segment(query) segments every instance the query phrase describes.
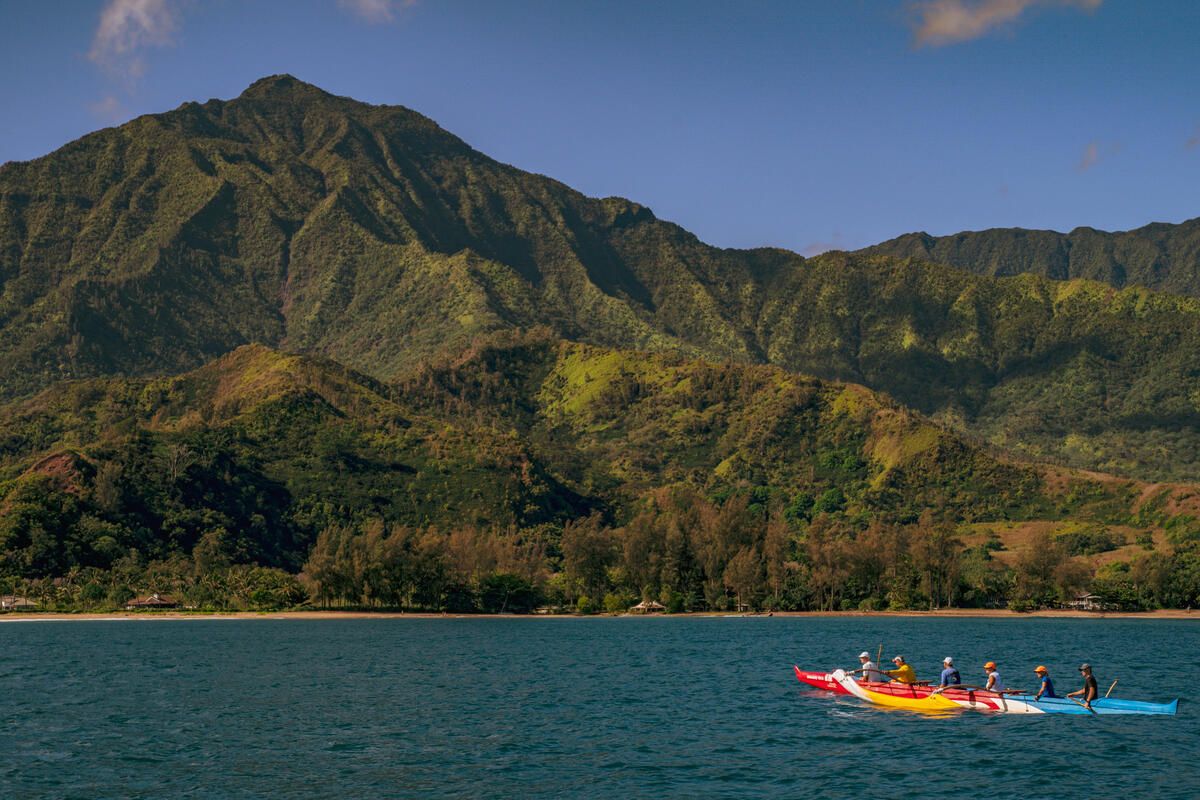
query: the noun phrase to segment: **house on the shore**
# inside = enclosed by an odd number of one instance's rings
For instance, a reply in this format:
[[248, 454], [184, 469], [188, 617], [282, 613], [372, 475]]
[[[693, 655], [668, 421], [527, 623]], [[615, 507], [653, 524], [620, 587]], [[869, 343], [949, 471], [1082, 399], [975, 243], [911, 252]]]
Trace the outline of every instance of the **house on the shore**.
[[628, 613], [639, 614], [664, 613], [666, 609], [664, 605], [652, 600], [643, 600], [642, 602], [630, 608]]
[[157, 593], [153, 593], [146, 597], [142, 598], [136, 598], [128, 602], [124, 608], [127, 610], [166, 609], [178, 607], [178, 603], [170, 597]]
[[38, 603], [23, 596], [7, 595], [0, 598], [0, 610], [8, 611], [27, 610], [37, 608]]
[[1063, 603], [1063, 607], [1074, 610], [1087, 611], [1104, 611], [1106, 606], [1101, 597], [1097, 595], [1089, 593], [1075, 595], [1073, 599]]

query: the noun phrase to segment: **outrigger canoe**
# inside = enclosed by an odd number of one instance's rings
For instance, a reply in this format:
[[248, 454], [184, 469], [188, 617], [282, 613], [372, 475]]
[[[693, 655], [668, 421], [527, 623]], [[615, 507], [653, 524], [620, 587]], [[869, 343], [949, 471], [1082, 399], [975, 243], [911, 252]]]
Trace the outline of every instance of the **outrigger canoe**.
[[[992, 692], [972, 687], [955, 687], [939, 690], [926, 684], [909, 684], [856, 681], [841, 669], [831, 673], [807, 672], [794, 667], [797, 678], [803, 683], [832, 692], [852, 695], [881, 706], [914, 710], [941, 711], [950, 709], [943, 701], [948, 701], [956, 707], [1007, 713], [1052, 713], [1082, 715], [1113, 715], [1136, 714], [1176, 715], [1178, 707], [1178, 699], [1166, 703], [1155, 703], [1117, 698], [1103, 698], [1093, 701], [1091, 710], [1073, 698], [1044, 698], [1037, 700], [1030, 695]], [[935, 703], [924, 702], [930, 697], [937, 698]]]

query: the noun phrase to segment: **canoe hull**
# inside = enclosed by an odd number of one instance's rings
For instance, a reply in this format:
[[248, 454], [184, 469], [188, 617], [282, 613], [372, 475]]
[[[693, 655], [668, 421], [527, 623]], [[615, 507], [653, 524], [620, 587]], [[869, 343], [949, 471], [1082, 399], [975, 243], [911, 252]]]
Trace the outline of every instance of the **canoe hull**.
[[[1092, 710], [1098, 715], [1177, 715], [1179, 700], [1175, 699], [1168, 703], [1155, 703], [1114, 698], [1102, 698], [1092, 702]], [[1044, 698], [1035, 703], [1049, 713], [1060, 713], [1087, 714], [1091, 713], [1079, 702], [1069, 698]]]
[[960, 710], [960, 705], [954, 701], [939, 694], [929, 694], [918, 697], [909, 697], [876, 692], [866, 688], [851, 678], [843, 671], [839, 669], [831, 674], [833, 678], [847, 693], [871, 703], [883, 707], [923, 712], [941, 713]]

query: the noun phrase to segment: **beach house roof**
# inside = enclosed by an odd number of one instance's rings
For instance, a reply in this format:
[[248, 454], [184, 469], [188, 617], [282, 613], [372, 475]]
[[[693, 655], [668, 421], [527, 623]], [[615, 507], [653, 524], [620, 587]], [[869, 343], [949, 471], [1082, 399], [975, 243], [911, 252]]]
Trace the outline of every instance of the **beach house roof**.
[[152, 608], [172, 608], [177, 607], [178, 603], [170, 597], [158, 593], [154, 593], [142, 598], [133, 599], [126, 604], [126, 609]]
[[655, 601], [649, 600], [644, 600], [628, 610], [632, 613], [657, 613], [665, 611], [665, 606]]

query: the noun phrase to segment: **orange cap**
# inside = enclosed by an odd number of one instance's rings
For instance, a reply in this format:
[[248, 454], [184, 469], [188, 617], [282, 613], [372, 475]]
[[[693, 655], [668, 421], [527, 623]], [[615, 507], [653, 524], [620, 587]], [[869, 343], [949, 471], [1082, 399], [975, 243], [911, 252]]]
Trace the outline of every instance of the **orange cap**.
[[987, 669], [996, 669], [996, 665], [994, 661], [989, 661], [984, 664], [984, 668]]
[[1039, 665], [1034, 669], [1035, 673], [1048, 673], [1048, 669], [1043, 665]]

